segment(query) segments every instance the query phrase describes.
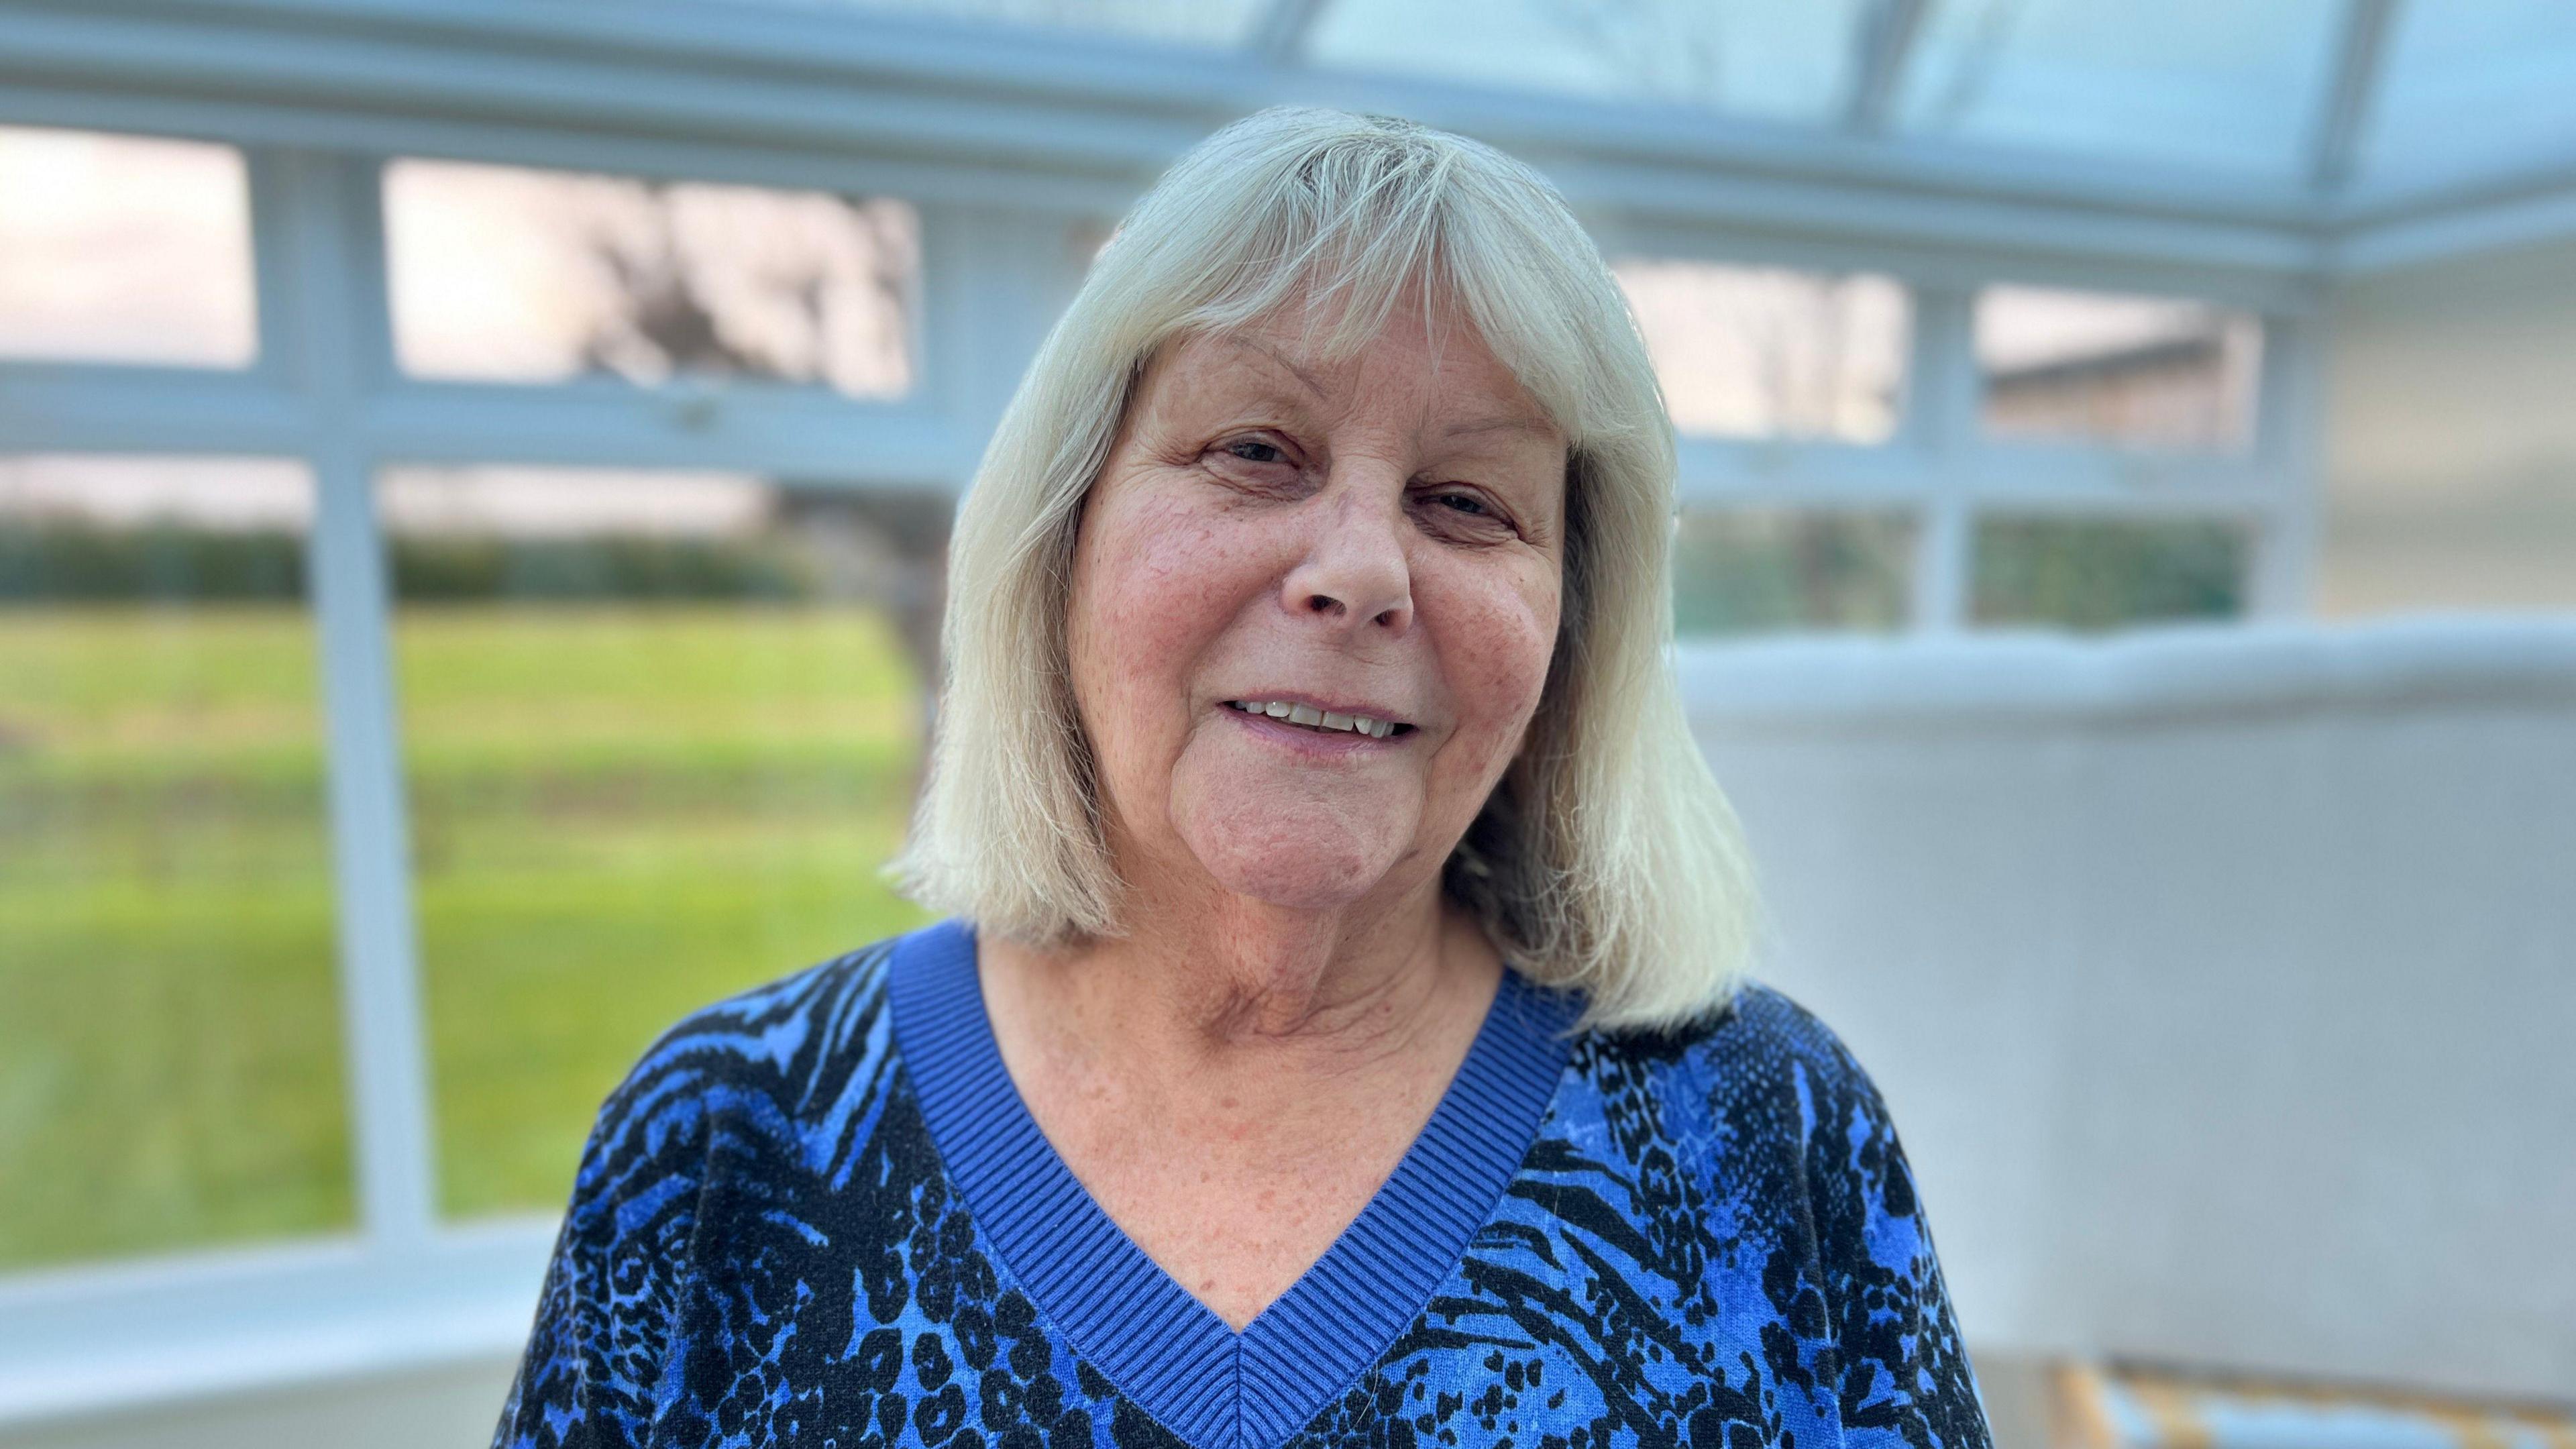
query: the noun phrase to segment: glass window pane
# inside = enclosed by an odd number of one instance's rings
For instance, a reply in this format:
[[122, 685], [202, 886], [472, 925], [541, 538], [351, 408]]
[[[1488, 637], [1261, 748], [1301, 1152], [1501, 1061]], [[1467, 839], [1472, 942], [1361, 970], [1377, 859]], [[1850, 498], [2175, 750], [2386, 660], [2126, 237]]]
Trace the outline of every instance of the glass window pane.
[[239, 151], [216, 144], [0, 125], [0, 357], [237, 367], [254, 360], [257, 345], [246, 172]]
[[1973, 617], [1978, 623], [2059, 626], [2080, 631], [2163, 620], [2231, 618], [2244, 613], [2251, 542], [2247, 525], [2231, 520], [2133, 520], [1993, 516], [1979, 519], [1975, 534]]
[[421, 377], [534, 383], [605, 374], [651, 385], [683, 373], [823, 384], [854, 397], [898, 396], [912, 387], [911, 322], [919, 263], [918, 215], [902, 201], [408, 159], [387, 166], [384, 187], [395, 347], [402, 368]]
[[300, 465], [274, 461], [21, 457], [0, 459], [0, 1269], [344, 1228], [353, 1220], [315, 643], [303, 582], [312, 490]]
[[1680, 432], [1741, 437], [1798, 437], [1876, 444], [1892, 436], [1901, 412], [1910, 321], [1909, 298], [1903, 286], [1881, 275], [1838, 275], [1693, 262], [1628, 259], [1615, 264], [1663, 384], [1674, 424]]
[[1908, 617], [1915, 529], [1911, 516], [1895, 512], [1829, 512], [1804, 508], [1686, 508], [1680, 518], [1675, 543], [1676, 633], [1682, 635], [1720, 635], [1792, 629], [1901, 629]]
[[1338, 3], [1324, 7], [1308, 43], [1308, 55], [1319, 64], [1356, 70], [1428, 75], [1470, 85], [1527, 89], [1622, 103], [1649, 100], [1709, 107], [1727, 113], [1813, 123], [1837, 115], [1845, 101], [1861, 0], [1808, 0], [1788, 5], [1762, 0], [1651, 0], [1614, 4], [1535, 0], [1414, 0], [1406, 5]]
[[[1170, 43], [1228, 46], [1243, 44], [1265, 0], [828, 0], [829, 8], [912, 14], [934, 18], [1023, 24], [1102, 33]], [[818, 7], [818, 0], [725, 0], [729, 3], [757, 3], [790, 6], [810, 12]]]
[[560, 1207], [596, 1105], [658, 1032], [688, 1010], [925, 920], [874, 874], [901, 842], [919, 762], [950, 497], [829, 492], [746, 475], [483, 468], [398, 468], [378, 485], [399, 601], [396, 641], [445, 1210], [458, 1214]]
[[1983, 383], [1985, 431], [2002, 438], [2086, 440], [2133, 448], [2242, 454], [2252, 444], [2258, 399], [2262, 328], [2255, 316], [2196, 301], [2003, 286], [1982, 291], [1976, 310], [1976, 347]]
[[1948, 0], [1930, 7], [1897, 107], [1903, 129], [2110, 160], [2146, 161], [2283, 182], [2302, 179], [2344, 8], [2333, 0], [2167, 0], [2158, 4], [2106, 4], [2096, 0]]
[[2559, 0], [2446, 0], [2397, 8], [2380, 81], [2368, 114], [2360, 167], [2364, 179], [2381, 186], [2417, 188], [2507, 167], [2556, 167], [2576, 148], [2576, 9]]

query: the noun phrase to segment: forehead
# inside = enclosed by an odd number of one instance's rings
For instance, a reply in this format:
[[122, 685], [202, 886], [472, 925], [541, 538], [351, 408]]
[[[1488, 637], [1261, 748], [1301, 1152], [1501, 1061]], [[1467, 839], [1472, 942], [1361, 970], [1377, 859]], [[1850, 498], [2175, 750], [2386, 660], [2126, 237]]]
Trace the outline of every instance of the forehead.
[[1235, 329], [1180, 333], [1158, 349], [1147, 374], [1169, 391], [1227, 394], [1243, 387], [1329, 407], [1392, 395], [1419, 396], [1427, 413], [1458, 425], [1451, 430], [1496, 434], [1521, 433], [1561, 445], [1562, 430], [1471, 325], [1447, 313], [1426, 317], [1416, 305], [1395, 307], [1372, 339], [1340, 356], [1322, 345], [1332, 330], [1328, 319], [1309, 326], [1301, 308], [1291, 305]]

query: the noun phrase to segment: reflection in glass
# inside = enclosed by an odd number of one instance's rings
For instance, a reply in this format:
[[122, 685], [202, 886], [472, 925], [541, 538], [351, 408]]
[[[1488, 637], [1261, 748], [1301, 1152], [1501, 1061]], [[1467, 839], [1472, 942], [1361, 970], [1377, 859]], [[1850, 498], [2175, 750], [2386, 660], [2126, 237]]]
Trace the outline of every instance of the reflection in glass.
[[1626, 104], [1652, 100], [1768, 119], [1812, 123], [1835, 117], [1846, 102], [1862, 0], [1803, 0], [1798, 5], [1746, 0], [1414, 0], [1405, 4], [1329, 3], [1316, 19], [1307, 54], [1319, 66], [1416, 74], [1474, 86], [1525, 89]]
[[298, 464], [264, 461], [26, 457], [0, 460], [0, 1269], [340, 1229], [353, 1221], [315, 641], [303, 585], [312, 488]]
[[2106, 4], [2096, 0], [1946, 0], [1928, 7], [1896, 110], [1901, 129], [2096, 159], [2151, 163], [2288, 182], [2302, 179], [2346, 8], [2332, 0], [2163, 0], [2156, 4]]
[[1983, 380], [1983, 418], [1988, 435], [2007, 438], [2086, 440], [2142, 449], [2242, 453], [2251, 447], [2258, 399], [2262, 330], [2256, 317], [2198, 301], [1998, 286], [1981, 292], [1976, 311], [1976, 349]]
[[0, 125], [0, 357], [232, 367], [251, 363], [257, 350], [246, 173], [239, 151], [217, 144]]
[[1992, 516], [1979, 519], [1975, 535], [1973, 616], [1978, 623], [2059, 626], [2084, 632], [2155, 621], [2231, 618], [2244, 613], [2251, 542], [2246, 525], [2232, 520], [2134, 520]]
[[2511, 168], [2555, 168], [2576, 144], [2576, 9], [2559, 0], [2452, 0], [2440, 5], [2396, 6], [2387, 53], [2365, 123], [2360, 178], [2376, 187], [2418, 187]]
[[[832, 8], [917, 15], [939, 20], [963, 20], [1091, 31], [1171, 43], [1229, 46], [1242, 44], [1263, 8], [1262, 0], [832, 0]], [[728, 0], [732, 3], [774, 4], [812, 11], [818, 0]]]
[[1845, 512], [1769, 507], [1686, 509], [1680, 517], [1674, 552], [1676, 631], [1679, 635], [1720, 635], [1782, 630], [1891, 630], [1903, 627], [1909, 612], [1914, 526], [1906, 513]]
[[1798, 437], [1876, 444], [1893, 435], [1900, 414], [1909, 326], [1908, 296], [1902, 286], [1885, 277], [1865, 274], [1834, 276], [1781, 269], [1630, 259], [1613, 268], [1626, 291], [1664, 387], [1675, 426], [1680, 432], [1749, 437]]
[[918, 215], [902, 201], [408, 159], [389, 164], [384, 180], [389, 276], [397, 355], [405, 371], [428, 378], [544, 383], [603, 373], [650, 385], [684, 373], [824, 384], [858, 398], [899, 395], [912, 386], [911, 315], [919, 265]]
[[560, 1207], [597, 1105], [657, 1033], [689, 1010], [922, 921], [875, 873], [901, 843], [920, 755], [950, 498], [807, 489], [747, 475], [575, 470], [399, 468], [378, 483], [399, 603], [396, 642], [420, 936], [431, 1036], [442, 1203], [451, 1214]]

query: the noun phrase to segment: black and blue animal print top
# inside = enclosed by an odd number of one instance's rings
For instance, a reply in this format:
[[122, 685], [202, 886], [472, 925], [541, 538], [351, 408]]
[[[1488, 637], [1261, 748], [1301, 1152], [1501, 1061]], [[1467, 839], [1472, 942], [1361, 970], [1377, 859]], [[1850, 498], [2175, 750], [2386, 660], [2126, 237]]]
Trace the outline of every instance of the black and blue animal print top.
[[798, 1449], [1325, 1449], [1609, 1449], [1662, 1445], [1988, 1449], [1988, 1432], [1907, 1164], [1879, 1095], [1833, 1034], [1781, 994], [1754, 985], [1726, 1009], [1678, 1032], [1564, 1032], [1581, 1002], [1509, 972], [1449, 1091], [1392, 1176], [1321, 1260], [1238, 1334], [1121, 1234], [1055, 1155], [1011, 1086], [982, 1007], [971, 926], [953, 919], [865, 947], [694, 1014], [660, 1039], [604, 1105], [586, 1149], [525, 1352], [494, 1446], [794, 1446]]

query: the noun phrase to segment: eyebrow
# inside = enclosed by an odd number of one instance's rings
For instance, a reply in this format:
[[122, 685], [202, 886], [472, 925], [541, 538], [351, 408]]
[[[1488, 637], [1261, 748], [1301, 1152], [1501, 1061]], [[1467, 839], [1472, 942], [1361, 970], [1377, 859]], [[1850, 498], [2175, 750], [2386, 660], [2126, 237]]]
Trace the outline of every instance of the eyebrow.
[[[1498, 431], [1518, 431], [1553, 439], [1558, 431], [1551, 423], [1522, 414], [1509, 414], [1460, 421], [1442, 429], [1443, 438], [1454, 438]], [[1272, 347], [1256, 339], [1233, 334], [1224, 339], [1240, 348], [1259, 352], [1290, 373], [1319, 398], [1327, 397], [1326, 390], [1315, 377]]]
[[1257, 351], [1270, 359], [1291, 374], [1319, 398], [1327, 396], [1326, 390], [1315, 377], [1272, 347], [1256, 339], [1239, 335], [1228, 335], [1224, 340], [1240, 348]]
[[1557, 430], [1551, 425], [1524, 415], [1515, 414], [1468, 420], [1452, 424], [1443, 430], [1442, 436], [1451, 438], [1498, 431], [1520, 431], [1547, 438], [1554, 438]]

